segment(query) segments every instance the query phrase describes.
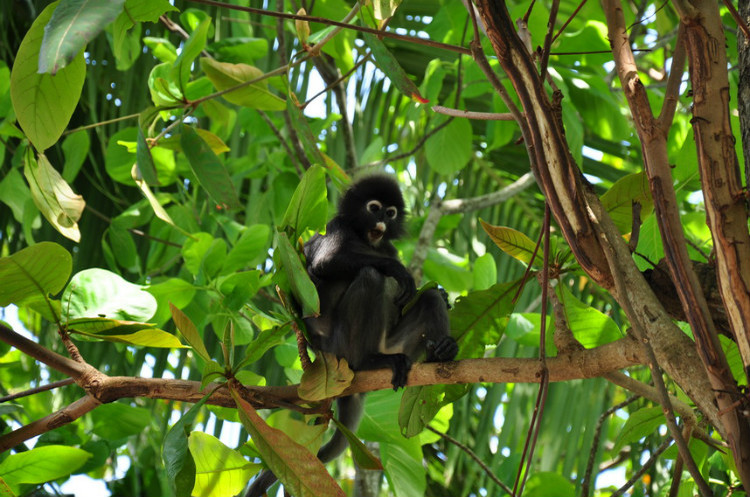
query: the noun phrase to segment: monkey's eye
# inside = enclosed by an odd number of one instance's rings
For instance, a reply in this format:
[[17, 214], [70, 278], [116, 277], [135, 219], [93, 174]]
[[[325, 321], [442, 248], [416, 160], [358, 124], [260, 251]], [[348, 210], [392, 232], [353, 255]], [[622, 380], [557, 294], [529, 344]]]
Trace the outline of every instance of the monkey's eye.
[[366, 207], [369, 212], [375, 213], [379, 212], [382, 208], [382, 204], [379, 201], [375, 200], [369, 200], [371, 201], [367, 202]]
[[397, 214], [397, 210], [396, 207], [391, 206], [386, 208], [386, 215], [390, 218], [394, 220]]

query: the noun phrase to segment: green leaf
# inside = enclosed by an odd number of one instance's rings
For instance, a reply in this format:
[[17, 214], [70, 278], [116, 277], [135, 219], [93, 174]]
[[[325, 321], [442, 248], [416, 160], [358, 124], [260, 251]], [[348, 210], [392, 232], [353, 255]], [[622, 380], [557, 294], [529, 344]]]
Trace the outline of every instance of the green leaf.
[[116, 69], [119, 71], [126, 71], [131, 68], [134, 63], [141, 53], [141, 46], [140, 41], [142, 28], [140, 23], [134, 22], [127, 8], [115, 19], [110, 31], [112, 32], [111, 41], [112, 50], [115, 57]]
[[170, 303], [170, 308], [175, 325], [177, 328], [193, 349], [200, 357], [206, 361], [210, 361], [211, 358], [195, 325], [182, 311]]
[[300, 398], [310, 401], [316, 401], [336, 397], [348, 388], [354, 378], [354, 374], [348, 365], [346, 359], [339, 359], [330, 353], [320, 352], [316, 357], [311, 366], [304, 371], [298, 389]]
[[125, 4], [125, 8], [128, 14], [134, 21], [141, 22], [157, 22], [160, 16], [171, 11], [179, 11], [178, 8], [170, 4], [168, 0], [127, 0]]
[[[528, 265], [536, 247], [536, 243], [523, 233], [511, 228], [491, 225], [480, 219], [483, 228], [497, 246], [507, 254]], [[538, 250], [534, 261], [535, 265], [541, 265], [541, 252], [542, 246]]]
[[170, 485], [176, 497], [190, 497], [195, 483], [196, 475], [196, 465], [188, 446], [188, 435], [198, 413], [209, 397], [209, 393], [187, 411], [170, 429], [164, 437], [162, 452], [162, 457]]
[[282, 232], [277, 232], [276, 237], [276, 250], [281, 261], [281, 266], [290, 284], [293, 295], [302, 306], [303, 317], [318, 315], [320, 310], [320, 302], [316, 287], [311, 280], [297, 253], [292, 246], [286, 234]]
[[44, 28], [50, 19], [57, 4], [51, 4], [38, 16], [25, 36], [17, 52], [11, 75], [11, 98], [18, 122], [26, 135], [37, 150], [43, 151], [56, 142], [65, 129], [76, 107], [82, 91], [86, 70], [83, 52], [79, 53], [68, 66], [60, 70], [53, 76], [47, 73], [41, 74], [37, 73], [40, 48], [44, 34]]
[[147, 327], [131, 334], [121, 335], [95, 335], [93, 334], [77, 333], [93, 338], [136, 346], [143, 346], [159, 348], [185, 348], [177, 337], [163, 330], [150, 328]]
[[482, 357], [485, 346], [497, 344], [503, 333], [514, 306], [512, 300], [518, 289], [519, 281], [497, 284], [486, 290], [472, 292], [457, 299], [450, 314], [451, 328], [452, 335], [461, 341], [461, 346], [456, 360], [468, 357]]
[[250, 463], [236, 451], [226, 446], [218, 439], [206, 433], [195, 431], [188, 437], [188, 447], [195, 461], [196, 471], [195, 487], [192, 492], [193, 497], [220, 497], [237, 495], [242, 491], [246, 484], [260, 469], [262, 465]]
[[121, 13], [125, 0], [61, 0], [44, 30], [44, 36], [40, 51], [38, 72], [54, 74], [72, 61], [85, 45], [95, 37]]
[[87, 131], [80, 131], [69, 135], [63, 140], [62, 147], [65, 159], [62, 175], [63, 179], [69, 183], [75, 179], [87, 156], [90, 148], [90, 141]]
[[647, 436], [658, 431], [659, 427], [666, 423], [662, 408], [658, 407], [651, 407], [643, 408], [631, 413], [618, 435], [611, 453], [619, 453], [624, 446], [630, 443], [635, 443]]
[[[206, 75], [218, 91], [226, 90], [259, 78], [263, 76], [263, 72], [256, 67], [245, 64], [234, 64], [223, 62], [219, 62], [213, 59], [201, 58], [201, 67]], [[238, 89], [221, 95], [229, 102], [245, 107], [268, 111], [282, 111], [286, 109], [286, 101], [267, 90], [267, 81], [258, 81], [260, 82], [245, 85]]]
[[344, 493], [322, 464], [320, 460], [307, 449], [294, 441], [281, 431], [271, 427], [260, 417], [252, 406], [239, 396], [235, 388], [229, 388], [238, 407], [238, 411], [242, 424], [250, 434], [265, 463], [286, 487], [291, 494], [300, 497], [338, 496], [345, 497]]
[[526, 497], [576, 497], [576, 488], [569, 480], [560, 474], [549, 472], [536, 472], [531, 475], [526, 484], [523, 494]]
[[133, 284], [125, 280], [120, 276], [104, 269], [92, 268], [80, 272], [75, 275], [63, 293], [62, 301], [69, 319], [88, 317], [104, 317], [128, 321], [146, 322], [153, 316], [156, 310], [156, 301], [152, 295], [145, 291], [141, 286]]
[[[16, 488], [19, 484], [38, 484], [57, 479], [69, 475], [84, 464], [91, 456], [91, 454], [79, 448], [56, 445], [48, 445], [9, 455], [0, 464], [0, 472], [7, 485]], [[15, 493], [20, 493], [17, 487]]]
[[472, 156], [472, 131], [471, 126], [467, 119], [454, 118], [451, 122], [438, 131], [425, 142], [425, 155], [430, 166], [437, 173], [448, 176], [454, 175], [466, 166]]
[[628, 175], [617, 181], [601, 198], [602, 205], [607, 211], [620, 232], [626, 234], [631, 232], [633, 224], [633, 202], [641, 204], [640, 223], [653, 211], [653, 202], [646, 173], [642, 172]]
[[140, 435], [143, 431], [150, 423], [152, 415], [149, 409], [138, 407], [134, 407], [121, 402], [112, 402], [98, 407], [90, 414], [94, 425], [92, 429], [93, 433], [106, 440], [113, 441], [118, 441], [125, 438], [136, 435]]
[[144, 289], [150, 293], [156, 298], [158, 305], [156, 313], [151, 320], [160, 327], [171, 318], [170, 304], [180, 309], [186, 307], [192, 300], [196, 292], [195, 286], [185, 280], [178, 278], [169, 278]]
[[136, 157], [135, 153], [131, 153], [125, 143], [134, 143], [137, 141], [138, 131], [138, 127], [127, 127], [115, 133], [109, 137], [105, 154], [105, 167], [109, 176], [117, 182], [132, 186], [134, 181], [131, 175], [132, 166], [136, 161]]
[[72, 258], [68, 251], [58, 244], [51, 242], [42, 242], [26, 248], [8, 257], [0, 258], [0, 279], [3, 283], [0, 287], [0, 307], [5, 307], [12, 303], [21, 306], [27, 305], [42, 313], [46, 317], [53, 321], [58, 317], [50, 315], [49, 296], [60, 292], [70, 276], [72, 269]]
[[69, 185], [49, 162], [44, 154], [39, 154], [38, 161], [33, 158], [33, 152], [29, 149], [26, 154], [24, 168], [24, 174], [28, 182], [34, 203], [44, 216], [57, 231], [66, 237], [76, 242], [80, 241], [81, 234], [77, 223], [85, 206], [85, 202], [82, 196], [75, 194]]
[[474, 262], [473, 274], [474, 278], [473, 288], [476, 290], [484, 290], [497, 283], [497, 268], [494, 257], [489, 253], [485, 253], [485, 254], [477, 258]]
[[352, 456], [358, 468], [369, 470], [378, 470], [382, 471], [383, 467], [381, 462], [367, 447], [347, 426], [340, 422], [336, 418], [332, 418], [337, 428], [348, 440], [352, 455]]
[[380, 451], [381, 459], [389, 482], [395, 495], [411, 496], [426, 495], [427, 486], [426, 483], [426, 471], [422, 461], [423, 458], [421, 448], [410, 451], [404, 446], [395, 444], [381, 444]]
[[623, 334], [612, 318], [576, 298], [565, 285], [558, 285], [555, 290], [563, 306], [568, 325], [576, 339], [586, 348], [593, 348], [622, 338]]
[[208, 31], [211, 24], [211, 17], [206, 17], [191, 34], [185, 43], [177, 58], [172, 65], [169, 76], [170, 80], [175, 82], [180, 89], [183, 95], [190, 77], [191, 67], [193, 63], [205, 47]]
[[[148, 144], [142, 127], [144, 123], [141, 124], [138, 129], [136, 158], [137, 170], [139, 175], [139, 179], [143, 179], [148, 185], [160, 185], [150, 148]], [[141, 118], [149, 112], [149, 110], [141, 114]]]
[[426, 103], [428, 102], [420, 93], [416, 85], [400, 65], [398, 61], [379, 38], [369, 33], [362, 33], [366, 44], [371, 50], [377, 66], [396, 86], [405, 96], [416, 100], [421, 103]]
[[282, 229], [291, 228], [296, 238], [306, 230], [320, 231], [325, 225], [327, 217], [327, 193], [325, 181], [325, 171], [323, 167], [315, 165], [306, 171], [300, 183], [294, 193], [281, 223]]
[[260, 224], [256, 224], [243, 229], [242, 234], [227, 255], [224, 261], [223, 272], [227, 274], [241, 269], [254, 267], [263, 262], [268, 256], [268, 246], [271, 230], [268, 225]]
[[148, 37], [144, 37], [143, 40], [144, 44], [151, 49], [153, 55], [160, 61], [166, 63], [173, 63], [177, 57], [177, 51], [175, 46], [166, 38]]
[[24, 220], [25, 214], [29, 214], [36, 209], [32, 198], [31, 193], [27, 185], [18, 169], [11, 169], [5, 177], [0, 182], [0, 201], [4, 203], [12, 209], [14, 219], [21, 224]]
[[240, 204], [235, 187], [227, 170], [219, 159], [209, 146], [191, 126], [182, 126], [182, 134], [180, 142], [192, 170], [200, 184], [217, 204], [223, 208], [239, 208]]
[[408, 438], [415, 436], [422, 432], [424, 428], [434, 417], [442, 406], [440, 400], [444, 393], [444, 387], [441, 385], [430, 385], [430, 386], [408, 387], [403, 394], [399, 411], [398, 419], [402, 434]]

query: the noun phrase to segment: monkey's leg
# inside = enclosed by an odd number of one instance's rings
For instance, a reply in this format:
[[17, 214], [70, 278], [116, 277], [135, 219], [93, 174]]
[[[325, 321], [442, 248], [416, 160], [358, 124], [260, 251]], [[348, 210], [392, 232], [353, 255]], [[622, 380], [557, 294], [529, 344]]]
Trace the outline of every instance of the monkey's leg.
[[448, 361], [454, 358], [458, 350], [456, 342], [450, 335], [450, 324], [445, 301], [437, 289], [431, 289], [424, 292], [412, 307], [399, 321], [387, 338], [387, 346], [392, 347], [400, 346], [405, 354], [415, 361], [426, 351], [426, 361], [431, 362]]

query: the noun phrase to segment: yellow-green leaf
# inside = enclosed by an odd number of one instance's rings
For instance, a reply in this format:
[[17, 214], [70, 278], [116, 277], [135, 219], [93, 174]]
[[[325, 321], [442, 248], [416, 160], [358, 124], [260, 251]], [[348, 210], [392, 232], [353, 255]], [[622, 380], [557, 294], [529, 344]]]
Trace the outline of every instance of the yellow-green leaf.
[[206, 361], [210, 361], [211, 358], [196, 327], [188, 316], [170, 302], [169, 307], [170, 305], [171, 314], [177, 328], [197, 354]]
[[[524, 234], [512, 228], [491, 225], [480, 219], [482, 226], [495, 244], [502, 250], [509, 255], [526, 264], [529, 264], [535, 249], [536, 243]], [[538, 250], [534, 263], [540, 265], [540, 254]]]
[[37, 162], [34, 158], [30, 149], [26, 155], [24, 174], [29, 184], [33, 199], [35, 204], [54, 228], [64, 236], [76, 242], [80, 241], [80, 233], [77, 222], [80, 218], [85, 205], [83, 197], [74, 193], [68, 184], [49, 162], [44, 154], [39, 154]]
[[333, 354], [327, 353], [319, 353], [311, 367], [304, 371], [298, 389], [298, 393], [300, 397], [306, 400], [313, 401], [321, 400], [337, 396], [343, 392], [350, 385], [353, 378], [354, 374], [348, 365], [346, 359], [338, 359]]
[[198, 431], [193, 431], [188, 438], [188, 446], [195, 462], [196, 472], [192, 497], [222, 497], [236, 495], [242, 491], [248, 480], [260, 470], [261, 465], [251, 463], [236, 451], [228, 447], [218, 439], [208, 434]]
[[[264, 74], [261, 70], [253, 66], [241, 63], [237, 64], [225, 63], [206, 58], [201, 58], [201, 67], [209, 79], [219, 91], [227, 90], [260, 78]], [[280, 111], [286, 109], [286, 102], [269, 91], [265, 81], [246, 84], [237, 89], [222, 95], [224, 99], [237, 105], [261, 110], [274, 111]]]

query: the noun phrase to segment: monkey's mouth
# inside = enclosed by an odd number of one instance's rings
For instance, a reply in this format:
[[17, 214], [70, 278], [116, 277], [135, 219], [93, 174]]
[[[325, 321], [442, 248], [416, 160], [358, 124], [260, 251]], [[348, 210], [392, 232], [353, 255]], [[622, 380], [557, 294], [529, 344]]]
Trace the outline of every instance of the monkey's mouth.
[[379, 227], [375, 227], [375, 228], [368, 230], [368, 236], [369, 242], [373, 245], [377, 245], [382, 239], [384, 235], [385, 231], [384, 229], [380, 229]]

